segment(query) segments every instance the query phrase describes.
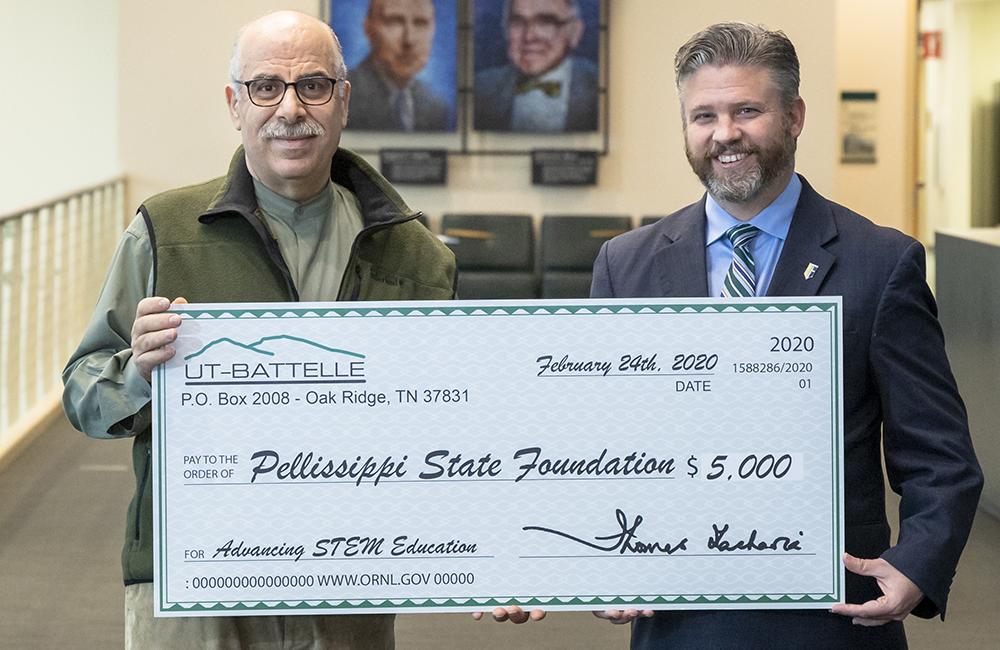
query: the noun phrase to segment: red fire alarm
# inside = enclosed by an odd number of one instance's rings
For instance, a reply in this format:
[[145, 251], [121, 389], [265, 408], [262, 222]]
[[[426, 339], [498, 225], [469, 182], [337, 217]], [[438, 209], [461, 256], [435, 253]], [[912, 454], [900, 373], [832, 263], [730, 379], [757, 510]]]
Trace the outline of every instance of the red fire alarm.
[[942, 46], [943, 36], [940, 30], [934, 31], [926, 31], [920, 33], [920, 39], [921, 59], [942, 58]]

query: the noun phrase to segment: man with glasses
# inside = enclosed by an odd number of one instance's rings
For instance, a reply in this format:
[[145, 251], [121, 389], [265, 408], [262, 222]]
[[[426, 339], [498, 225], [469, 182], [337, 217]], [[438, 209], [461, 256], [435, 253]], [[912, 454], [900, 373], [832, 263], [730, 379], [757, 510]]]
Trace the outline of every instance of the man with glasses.
[[572, 54], [581, 41], [585, 27], [578, 0], [507, 0], [504, 7], [504, 27], [507, 45], [508, 64], [479, 71], [475, 77], [474, 127], [479, 130], [551, 133], [593, 131], [597, 129], [598, 106], [597, 102], [598, 68], [593, 62]]
[[64, 370], [64, 406], [72, 424], [94, 438], [132, 437], [136, 490], [128, 512], [122, 560], [126, 587], [126, 648], [188, 647], [192, 648], [283, 647], [392, 648], [393, 617], [384, 615], [153, 618], [152, 584], [152, 486], [150, 478], [150, 377], [154, 367], [172, 358], [181, 320], [167, 311], [173, 299], [178, 302], [238, 302], [448, 299], [454, 295], [454, 257], [421, 224], [388, 182], [358, 156], [337, 146], [347, 120], [350, 90], [339, 42], [327, 24], [297, 12], [273, 12], [245, 26], [237, 38], [230, 69], [231, 83], [225, 90], [229, 114], [244, 143], [233, 157], [227, 175], [202, 184], [169, 191], [146, 200], [121, 241], [83, 341]]
[[350, 129], [384, 131], [443, 131], [449, 128], [449, 107], [427, 84], [415, 77], [427, 66], [435, 31], [435, 16], [433, 0], [371, 0], [363, 26], [372, 52], [349, 74], [356, 110], [350, 124]]

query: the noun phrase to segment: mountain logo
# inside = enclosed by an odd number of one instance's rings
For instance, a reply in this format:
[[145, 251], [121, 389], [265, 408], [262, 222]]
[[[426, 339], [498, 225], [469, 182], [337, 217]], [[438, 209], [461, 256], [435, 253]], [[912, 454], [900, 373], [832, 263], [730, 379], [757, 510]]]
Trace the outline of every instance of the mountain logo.
[[318, 384], [345, 383], [365, 383], [366, 354], [333, 347], [305, 338], [283, 334], [264, 337], [251, 342], [238, 341], [228, 337], [219, 338], [209, 342], [196, 351], [184, 356], [186, 385]]

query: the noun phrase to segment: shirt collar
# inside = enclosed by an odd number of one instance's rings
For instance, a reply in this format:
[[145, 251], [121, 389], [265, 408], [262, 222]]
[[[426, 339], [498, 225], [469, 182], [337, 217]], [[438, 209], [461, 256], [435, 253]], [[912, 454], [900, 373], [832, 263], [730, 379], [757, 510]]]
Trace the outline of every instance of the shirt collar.
[[556, 81], [564, 84], [568, 83], [571, 77], [571, 73], [572, 63], [571, 59], [568, 55], [560, 64], [547, 72], [537, 77], [537, 81]]
[[253, 182], [259, 206], [264, 212], [285, 222], [292, 226], [296, 221], [324, 218], [329, 215], [333, 199], [333, 185], [332, 181], [315, 197], [304, 203], [297, 202], [275, 193], [254, 177]]
[[[802, 185], [798, 175], [793, 173], [790, 181], [781, 194], [770, 204], [754, 217], [749, 222], [765, 233], [780, 240], [786, 239], [793, 215], [801, 193]], [[706, 246], [710, 245], [722, 237], [728, 229], [743, 222], [737, 219], [724, 210], [711, 195], [707, 194], [705, 207], [707, 219], [706, 238]]]

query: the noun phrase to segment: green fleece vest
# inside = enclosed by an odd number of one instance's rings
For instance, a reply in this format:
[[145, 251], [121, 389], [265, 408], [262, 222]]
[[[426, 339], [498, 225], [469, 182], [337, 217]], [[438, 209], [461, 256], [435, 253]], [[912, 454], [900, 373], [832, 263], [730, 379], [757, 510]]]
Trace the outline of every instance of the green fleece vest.
[[[231, 192], [234, 176], [246, 175], [244, 186], [248, 178], [241, 149], [237, 153], [227, 177], [157, 195], [145, 202], [140, 209], [146, 221], [154, 254], [154, 295], [175, 298], [182, 295], [190, 302], [261, 302], [294, 301], [298, 299], [277, 246], [264, 227], [259, 215], [219, 209], [220, 204]], [[454, 296], [455, 264], [453, 254], [416, 221], [416, 212], [393, 209], [403, 205], [394, 192], [387, 197], [385, 181], [353, 154], [340, 150], [334, 160], [334, 174], [347, 168], [342, 179], [334, 179], [354, 190], [360, 199], [367, 227], [356, 238], [337, 300], [447, 300]], [[152, 534], [151, 428], [136, 435], [132, 450], [137, 489], [129, 507], [122, 561], [125, 584], [152, 581]], [[383, 213], [373, 223], [364, 209], [371, 204]]]

